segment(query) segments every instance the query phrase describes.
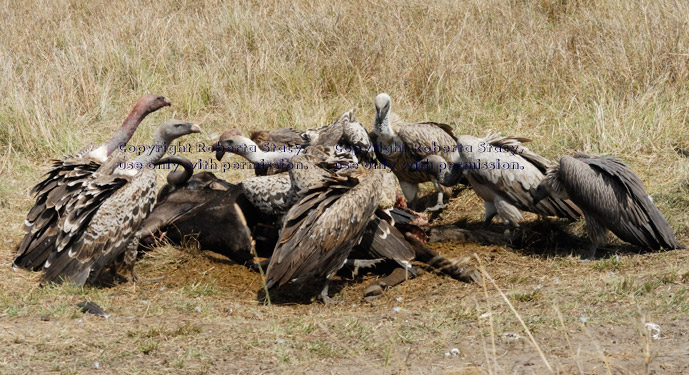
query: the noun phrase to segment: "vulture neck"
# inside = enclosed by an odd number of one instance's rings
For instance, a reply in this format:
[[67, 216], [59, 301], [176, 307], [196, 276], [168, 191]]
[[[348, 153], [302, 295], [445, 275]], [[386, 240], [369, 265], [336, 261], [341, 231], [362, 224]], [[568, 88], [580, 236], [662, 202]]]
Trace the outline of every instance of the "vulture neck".
[[147, 105], [140, 100], [135, 106], [123, 123], [119, 129], [109, 141], [105, 144], [107, 157], [109, 156], [119, 147], [129, 141], [143, 119], [151, 112]]
[[396, 135], [392, 128], [390, 124], [390, 112], [389, 109], [381, 119], [377, 119], [374, 127], [376, 132], [380, 135], [391, 138]]
[[234, 149], [233, 152], [245, 158], [251, 162], [256, 164], [265, 163], [265, 164], [283, 161], [289, 161], [298, 154], [293, 151], [272, 151], [268, 152], [261, 150], [255, 142], [247, 138], [244, 142], [244, 145]]
[[136, 162], [139, 162], [146, 166], [159, 160], [166, 154], [168, 146], [172, 139], [168, 139], [164, 136], [159, 128], [154, 135], [152, 144], [150, 146], [146, 146], [146, 150], [141, 155], [136, 158]]

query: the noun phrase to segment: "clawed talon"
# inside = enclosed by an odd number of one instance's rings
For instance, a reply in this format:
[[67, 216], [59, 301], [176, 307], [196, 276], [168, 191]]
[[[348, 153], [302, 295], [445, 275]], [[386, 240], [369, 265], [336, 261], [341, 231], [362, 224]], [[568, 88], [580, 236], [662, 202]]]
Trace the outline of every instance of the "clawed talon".
[[345, 264], [354, 267], [352, 272], [354, 276], [357, 276], [360, 268], [370, 268], [375, 266], [381, 262], [385, 260], [381, 258], [376, 259], [347, 259]]

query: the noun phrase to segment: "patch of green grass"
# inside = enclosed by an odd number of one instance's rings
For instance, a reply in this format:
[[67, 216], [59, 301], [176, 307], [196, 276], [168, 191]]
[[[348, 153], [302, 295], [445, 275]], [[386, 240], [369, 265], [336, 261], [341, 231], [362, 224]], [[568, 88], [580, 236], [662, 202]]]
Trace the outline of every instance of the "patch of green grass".
[[185, 294], [190, 297], [196, 298], [197, 297], [204, 297], [217, 295], [221, 294], [216, 288], [216, 282], [212, 277], [209, 282], [204, 282], [201, 280], [194, 284], [189, 285], [185, 285], [182, 289]]
[[146, 340], [138, 344], [138, 349], [142, 354], [147, 355], [148, 355], [157, 350], [159, 346], [159, 342], [158, 341], [150, 340]]
[[535, 288], [533, 291], [529, 292], [514, 292], [510, 294], [509, 295], [510, 298], [515, 301], [520, 302], [533, 302], [537, 300], [540, 296], [541, 294], [541, 288]]
[[319, 357], [326, 358], [334, 358], [343, 356], [347, 351], [335, 342], [318, 339], [313, 342], [307, 344], [308, 351], [314, 354]]
[[610, 255], [608, 258], [602, 259], [593, 263], [592, 268], [597, 271], [616, 271], [620, 269], [624, 266], [624, 262], [619, 256], [615, 255]]

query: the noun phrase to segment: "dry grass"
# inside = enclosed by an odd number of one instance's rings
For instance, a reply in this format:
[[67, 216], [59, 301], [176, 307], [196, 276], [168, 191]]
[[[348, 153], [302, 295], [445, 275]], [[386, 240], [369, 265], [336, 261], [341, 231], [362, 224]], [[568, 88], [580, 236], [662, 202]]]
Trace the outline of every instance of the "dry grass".
[[[392, 292], [374, 305], [360, 303], [362, 284], [346, 284], [336, 297], [348, 302], [332, 308], [318, 305], [265, 307], [255, 302], [261, 277], [240, 267], [165, 247], [140, 264], [146, 276], [169, 275], [162, 283], [127, 284], [105, 289], [36, 288], [36, 276], [8, 271], [13, 249], [21, 236], [21, 223], [32, 201], [25, 194], [44, 171], [48, 159], [109, 137], [141, 94], [156, 93], [171, 97], [175, 117], [201, 122], [206, 133], [186, 140], [204, 143], [231, 126], [246, 129], [293, 126], [301, 129], [326, 123], [353, 106], [364, 123], [372, 123], [375, 93], [390, 92], [395, 110], [409, 120], [431, 119], [452, 124], [460, 134], [485, 135], [489, 129], [535, 139], [530, 147], [548, 157], [580, 151], [620, 156], [634, 168], [684, 243], [688, 242], [687, 162], [672, 151], [672, 145], [689, 146], [686, 136], [689, 68], [689, 3], [674, 0], [646, 1], [541, 0], [532, 2], [467, 0], [426, 2], [393, 0], [347, 2], [209, 1], [0, 1], [0, 35], [0, 205], [4, 230], [0, 237], [0, 353], [0, 370], [9, 373], [48, 371], [59, 373], [88, 373], [97, 360], [102, 371], [123, 373], [320, 372], [349, 373], [365, 368], [382, 373], [542, 373], [547, 370], [524, 338], [513, 339], [522, 328], [493, 288], [486, 299], [480, 289], [429, 274]], [[471, 245], [439, 244], [438, 249], [455, 256], [477, 253], [527, 325], [557, 373], [683, 373], [687, 347], [680, 338], [686, 331], [688, 270], [684, 253], [631, 254], [583, 265], [564, 255], [541, 257], [506, 249]], [[442, 221], [480, 220], [481, 207], [471, 194], [462, 194]], [[114, 315], [106, 321], [77, 313], [74, 303], [89, 297]], [[155, 124], [174, 115], [166, 109], [151, 116], [135, 135], [134, 144], [148, 141]], [[662, 338], [654, 341], [636, 330], [642, 321], [661, 324]], [[220, 174], [235, 182], [249, 171], [232, 171]], [[395, 314], [396, 296], [404, 296], [403, 309]], [[460, 349], [460, 356], [443, 357], [453, 346]], [[491, 310], [490, 330], [481, 315]], [[483, 360], [482, 342], [492, 365]], [[190, 157], [207, 159], [211, 155], [195, 153]]]

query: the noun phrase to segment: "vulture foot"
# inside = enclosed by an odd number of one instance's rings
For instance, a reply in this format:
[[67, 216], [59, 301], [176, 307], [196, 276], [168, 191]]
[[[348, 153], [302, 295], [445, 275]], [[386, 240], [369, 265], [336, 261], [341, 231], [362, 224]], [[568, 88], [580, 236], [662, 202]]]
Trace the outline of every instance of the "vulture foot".
[[371, 268], [376, 266], [376, 265], [381, 262], [385, 260], [381, 258], [376, 259], [347, 259], [346, 265], [354, 267], [352, 273], [355, 278], [358, 274], [360, 268]]
[[328, 279], [325, 284], [319, 296], [319, 299], [323, 304], [328, 305], [332, 305], [337, 304], [341, 301], [336, 301], [329, 297], [328, 295], [328, 291], [330, 280]]
[[448, 206], [449, 205], [438, 202], [435, 206], [426, 208], [424, 211], [425, 212], [430, 212], [432, 213], [439, 212], [447, 208]]

